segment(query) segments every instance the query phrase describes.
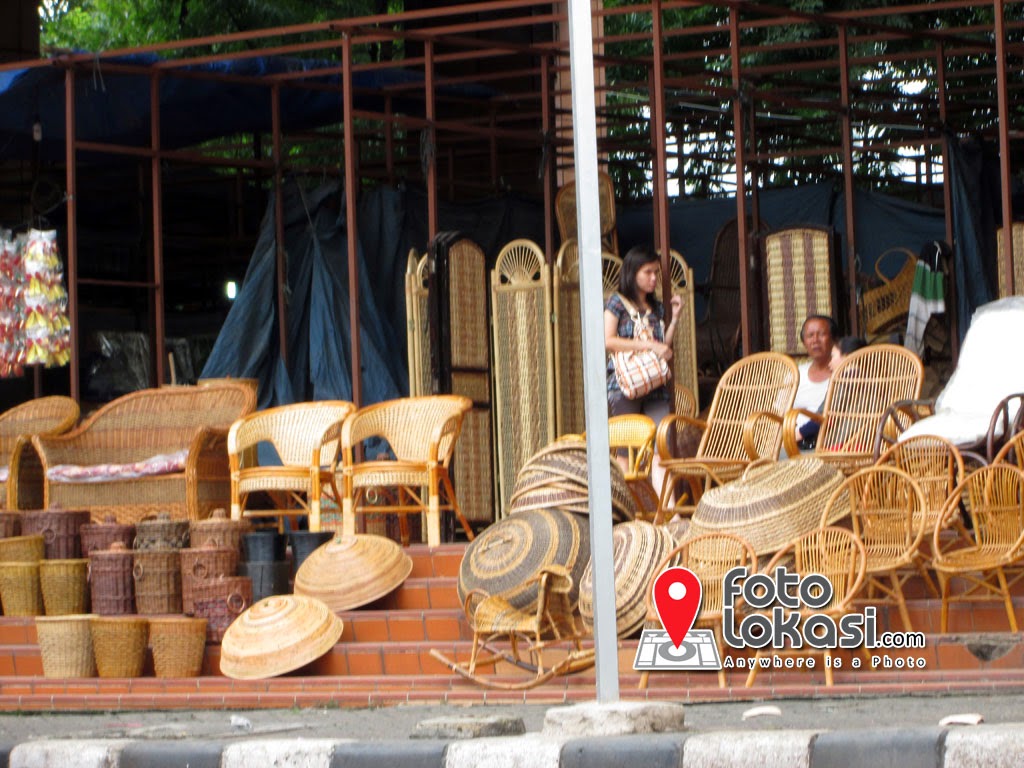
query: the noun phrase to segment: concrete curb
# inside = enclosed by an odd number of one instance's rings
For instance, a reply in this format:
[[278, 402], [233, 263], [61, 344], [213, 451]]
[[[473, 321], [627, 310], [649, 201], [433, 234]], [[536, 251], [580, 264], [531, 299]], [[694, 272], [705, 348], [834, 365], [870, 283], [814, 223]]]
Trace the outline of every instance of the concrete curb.
[[516, 737], [495, 737], [461, 740], [425, 740], [357, 741], [345, 739], [249, 739], [241, 741], [45, 740], [0, 745], [0, 764], [16, 768], [168, 768], [187, 765], [191, 768], [240, 768], [268, 764], [281, 768], [585, 768], [621, 768], [627, 764], [655, 768], [748, 768], [752, 765], [783, 768], [889, 768], [1000, 768], [1024, 764], [1024, 723], [987, 726], [833, 731], [781, 730], [650, 733], [636, 735], [571, 737], [531, 733]]

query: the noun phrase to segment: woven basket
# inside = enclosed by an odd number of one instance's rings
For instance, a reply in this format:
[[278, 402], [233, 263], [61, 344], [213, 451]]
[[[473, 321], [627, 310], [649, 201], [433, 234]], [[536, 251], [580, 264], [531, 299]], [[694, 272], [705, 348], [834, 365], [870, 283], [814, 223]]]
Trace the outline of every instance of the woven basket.
[[180, 614], [182, 610], [182, 588], [180, 558], [180, 549], [152, 549], [134, 552], [132, 573], [134, 578], [136, 610], [141, 614]]
[[127, 678], [140, 676], [143, 670], [148, 637], [148, 619], [140, 617], [116, 616], [118, 617], [93, 617], [90, 621], [91, 635], [97, 670], [100, 677], [109, 678]]
[[238, 560], [238, 551], [232, 548], [207, 546], [208, 547], [180, 549], [180, 559], [182, 590], [182, 607], [184, 613], [193, 613], [194, 585], [214, 578], [225, 576], [233, 576], [236, 572]]
[[236, 552], [240, 551], [242, 535], [252, 529], [249, 520], [231, 520], [224, 509], [215, 509], [207, 520], [195, 520], [190, 522], [190, 545], [194, 548], [200, 548], [208, 546], [233, 548]]
[[0, 538], [6, 538], [15, 537], [21, 535], [21, 514], [17, 512], [0, 512]]
[[387, 594], [402, 584], [412, 570], [413, 562], [398, 543], [384, 537], [360, 533], [352, 537], [334, 539], [318, 548], [309, 555], [296, 574], [294, 588], [295, 595], [305, 595], [316, 598], [336, 612], [353, 609], [371, 602]]
[[4, 616], [43, 616], [44, 610], [39, 575], [39, 562], [8, 562], [0, 564], [0, 599], [2, 603]]
[[88, 598], [88, 559], [81, 558], [64, 560], [43, 560], [39, 564], [40, 583], [46, 615], [50, 616], [83, 614], [87, 612]]
[[[737, 535], [749, 542], [757, 555], [774, 553], [799, 536], [819, 527], [823, 510], [831, 494], [843, 481], [843, 473], [818, 459], [808, 457], [758, 466], [735, 481], [710, 490], [701, 497], [686, 533], [687, 539], [706, 533], [725, 532]], [[847, 512], [842, 504], [836, 504], [829, 525]]]
[[89, 558], [89, 572], [90, 592], [93, 612], [100, 615], [118, 615], [135, 613], [133, 566], [133, 553], [120, 542], [115, 542], [109, 550], [93, 551]]
[[253, 587], [251, 578], [241, 576], [236, 577], [220, 577], [197, 584], [193, 598], [193, 612], [196, 617], [206, 619], [206, 642], [216, 643], [220, 642], [226, 629], [237, 616], [253, 604]]
[[26, 511], [22, 513], [22, 531], [24, 535], [42, 534], [45, 545], [45, 558], [53, 560], [64, 559], [77, 559], [82, 557], [80, 529], [91, 521], [90, 512], [82, 510], [49, 509], [51, 510]]
[[94, 551], [108, 550], [114, 542], [122, 542], [127, 549], [131, 547], [136, 535], [135, 525], [118, 523], [114, 515], [107, 515], [102, 523], [91, 523], [83, 525], [80, 531], [81, 537], [82, 557], [88, 557]]
[[290, 582], [291, 572], [291, 567], [286, 561], [278, 562], [243, 562], [239, 564], [238, 571], [240, 576], [249, 578], [252, 584], [253, 602], [257, 602], [272, 595], [288, 594], [291, 590]]
[[45, 558], [45, 545], [43, 536], [36, 534], [0, 539], [0, 562], [36, 562]]
[[202, 618], [183, 617], [153, 617], [149, 621], [149, 642], [152, 652], [155, 675], [162, 678], [175, 677], [195, 677], [201, 673], [205, 653], [207, 633], [207, 621]]
[[172, 520], [169, 512], [161, 512], [154, 517], [141, 520], [136, 524], [136, 535], [134, 543], [134, 550], [152, 550], [180, 549], [189, 546], [189, 520]]
[[69, 615], [56, 617], [37, 617], [36, 622], [36, 630], [44, 677], [51, 678], [79, 678], [96, 676], [96, 667], [92, 643], [90, 624], [93, 615]]

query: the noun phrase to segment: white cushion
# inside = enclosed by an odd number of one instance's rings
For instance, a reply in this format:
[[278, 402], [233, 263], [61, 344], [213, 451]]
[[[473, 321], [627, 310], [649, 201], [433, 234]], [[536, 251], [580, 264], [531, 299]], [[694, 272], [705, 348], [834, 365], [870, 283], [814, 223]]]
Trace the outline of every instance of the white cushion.
[[95, 483], [177, 473], [184, 471], [188, 451], [186, 449], [170, 454], [159, 454], [140, 461], [120, 464], [75, 465], [69, 464], [56, 465], [47, 469], [47, 480], [58, 483]]

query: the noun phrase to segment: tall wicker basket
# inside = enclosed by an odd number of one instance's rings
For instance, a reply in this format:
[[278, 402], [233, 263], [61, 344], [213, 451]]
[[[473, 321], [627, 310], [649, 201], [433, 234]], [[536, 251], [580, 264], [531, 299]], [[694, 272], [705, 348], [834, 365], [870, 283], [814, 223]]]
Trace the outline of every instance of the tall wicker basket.
[[92, 608], [95, 613], [101, 615], [118, 615], [135, 613], [133, 566], [133, 553], [120, 542], [114, 542], [109, 550], [92, 551], [89, 558], [89, 577]]
[[40, 581], [45, 611], [47, 616], [85, 614], [88, 603], [88, 559], [80, 558], [63, 560], [44, 560], [39, 563]]
[[162, 512], [154, 517], [141, 520], [136, 524], [136, 537], [134, 543], [134, 549], [138, 550], [165, 549], [180, 549], [189, 545], [189, 521], [172, 519], [168, 512]]
[[43, 536], [37, 534], [12, 537], [0, 539], [0, 562], [36, 562], [43, 559], [45, 555], [45, 545]]
[[202, 582], [196, 586], [194, 594], [194, 611], [196, 616], [207, 620], [206, 637], [208, 642], [219, 644], [227, 627], [252, 604], [253, 591], [252, 580], [248, 577], [223, 577]]
[[198, 548], [206, 546], [228, 547], [240, 552], [242, 535], [251, 530], [251, 524], [248, 519], [238, 520], [231, 520], [224, 509], [215, 509], [207, 520], [196, 520], [190, 522], [190, 543], [193, 548]]
[[118, 677], [123, 678], [140, 676], [143, 670], [148, 637], [148, 622], [146, 618], [132, 616], [98, 617], [90, 619], [91, 635], [97, 670], [100, 677]]
[[136, 535], [136, 530], [134, 525], [127, 523], [118, 523], [115, 516], [111, 514], [106, 516], [103, 522], [83, 525], [81, 531], [82, 557], [88, 557], [94, 551], [101, 551], [109, 549], [114, 542], [121, 542], [127, 548], [131, 547]]
[[197, 548], [180, 549], [183, 612], [187, 614], [193, 613], [194, 590], [197, 584], [223, 576], [234, 576], [237, 568], [239, 550], [228, 547], [205, 546]]
[[80, 528], [91, 521], [90, 513], [86, 510], [48, 509], [50, 510], [23, 511], [21, 524], [23, 535], [41, 534], [44, 538], [46, 559], [76, 559], [82, 557]]
[[44, 610], [40, 583], [38, 562], [8, 562], [0, 564], [0, 601], [2, 601], [4, 616], [41, 616]]
[[21, 535], [21, 514], [17, 512], [0, 512], [0, 538], [7, 538]]
[[37, 617], [36, 628], [44, 676], [48, 678], [75, 678], [96, 676], [96, 668], [91, 635], [90, 622], [93, 615], [69, 615], [53, 617]]
[[133, 574], [135, 586], [135, 600], [138, 614], [180, 614], [182, 610], [182, 585], [179, 549], [153, 549], [134, 552]]
[[206, 644], [207, 624], [206, 619], [181, 616], [151, 618], [149, 625], [149, 642], [152, 650], [155, 676], [160, 677], [194, 677], [201, 674]]

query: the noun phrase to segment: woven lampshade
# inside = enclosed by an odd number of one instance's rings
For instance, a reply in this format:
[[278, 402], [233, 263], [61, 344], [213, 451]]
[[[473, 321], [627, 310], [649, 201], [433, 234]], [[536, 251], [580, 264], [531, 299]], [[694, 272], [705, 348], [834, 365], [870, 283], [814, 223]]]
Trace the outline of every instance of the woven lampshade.
[[387, 538], [370, 534], [358, 534], [351, 537], [338, 537], [314, 550], [298, 569], [294, 582], [294, 594], [315, 597], [336, 612], [353, 609], [371, 602], [387, 594], [402, 584], [412, 570], [412, 559], [404, 552], [399, 544]]
[[[688, 539], [705, 533], [724, 532], [735, 534], [749, 542], [758, 555], [774, 553], [794, 539], [820, 526], [822, 513], [831, 494], [843, 482], [843, 473], [813, 456], [756, 467], [735, 481], [712, 489], [703, 494], [684, 538]], [[834, 505], [829, 524], [846, 514], [849, 506], [839, 503]]]
[[220, 663], [221, 673], [235, 679], [261, 679], [278, 675], [294, 670], [318, 658], [332, 648], [342, 634], [344, 624], [325, 604], [314, 598], [298, 595], [275, 595], [262, 600], [240, 615], [227, 629], [222, 640]]
[[[630, 521], [613, 527], [613, 552], [617, 630], [618, 637], [628, 637], [642, 627], [646, 616], [645, 594], [655, 576], [658, 566], [676, 545], [674, 537], [664, 526], [658, 526], [642, 521]], [[583, 624], [592, 630], [594, 617], [593, 602], [593, 573], [589, 561], [580, 582], [579, 609]]]
[[573, 601], [577, 600], [579, 583], [590, 554], [590, 531], [587, 519], [558, 509], [521, 511], [488, 527], [467, 546], [460, 568], [458, 587], [460, 602], [472, 589], [481, 589], [489, 595], [500, 595], [516, 608], [527, 608], [537, 596], [536, 585], [527, 583], [547, 565], [562, 565], [571, 573], [574, 585], [569, 597]]

